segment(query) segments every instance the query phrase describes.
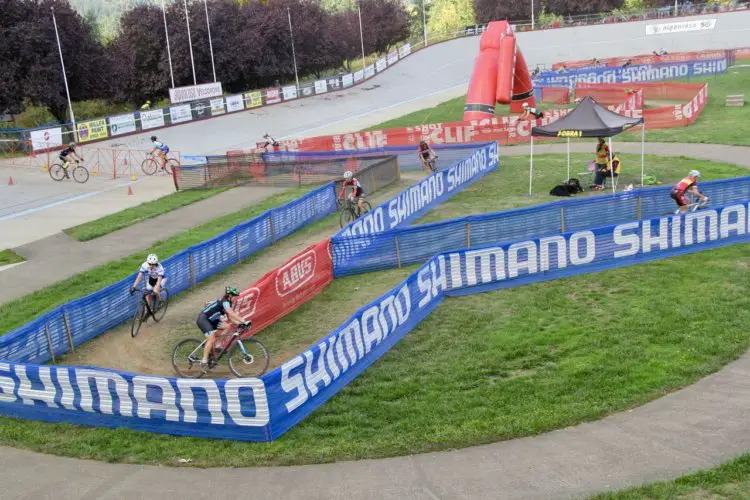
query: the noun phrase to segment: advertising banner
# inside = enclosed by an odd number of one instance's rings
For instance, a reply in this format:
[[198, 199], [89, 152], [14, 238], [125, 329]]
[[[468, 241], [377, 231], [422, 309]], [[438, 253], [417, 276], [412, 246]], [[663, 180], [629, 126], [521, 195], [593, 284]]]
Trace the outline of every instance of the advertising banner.
[[315, 93], [318, 94], [326, 93], [327, 91], [327, 84], [326, 80], [320, 80], [314, 82], [315, 88]]
[[112, 136], [135, 132], [136, 130], [135, 114], [127, 114], [125, 115], [115, 116], [108, 119], [110, 130]]
[[32, 144], [32, 150], [37, 151], [58, 148], [63, 145], [62, 131], [62, 127], [56, 127], [40, 130], [35, 130], [30, 132], [30, 137]]
[[109, 134], [108, 132], [107, 119], [99, 119], [85, 122], [79, 122], [77, 125], [78, 134], [80, 142], [86, 142], [106, 138]]
[[385, 70], [387, 66], [387, 62], [386, 58], [382, 58], [377, 60], [375, 65], [376, 67], [377, 72], [379, 73]]
[[173, 104], [177, 104], [190, 101], [220, 96], [223, 94], [222, 85], [220, 82], [197, 85], [169, 89], [170, 96], [170, 100]]
[[712, 19], [695, 20], [655, 24], [650, 24], [645, 26], [645, 31], [646, 35], [655, 35], [681, 33], [687, 32], [713, 30], [716, 25], [716, 18], [711, 18]]
[[185, 105], [173, 106], [169, 107], [170, 115], [170, 120], [172, 124], [175, 124], [190, 121], [192, 120], [192, 115], [191, 108], [189, 104], [183, 104]]
[[282, 102], [281, 89], [279, 88], [269, 88], [264, 91], [265, 104], [274, 104]]
[[191, 103], [191, 108], [193, 116], [193, 119], [198, 120], [207, 118], [211, 116], [211, 105], [210, 100], [202, 100]]
[[249, 92], [244, 94], [244, 98], [246, 103], [247, 108], [254, 108], [259, 107], [263, 105], [263, 95], [261, 91], [255, 91]]
[[571, 61], [556, 63], [552, 65], [552, 70], [559, 70], [565, 68], [568, 70], [593, 66], [600, 67], [604, 66], [619, 67], [628, 63], [631, 65], [647, 65], [672, 63], [677, 62], [691, 62], [704, 60], [740, 57], [743, 49], [734, 49], [732, 50], [719, 50], [692, 52], [674, 52], [662, 55], [657, 55], [653, 54], [636, 56], [606, 58], [597, 60], [598, 64], [594, 64], [594, 60]]
[[399, 58], [403, 58], [411, 54], [411, 47], [408, 43], [404, 45], [400, 47], [399, 46], [398, 52]]
[[338, 77], [331, 77], [326, 79], [327, 86], [329, 91], [340, 90], [341, 88], [341, 79]]
[[350, 73], [351, 74], [343, 75], [342, 78], [342, 87], [346, 88], [352, 86], [354, 82], [354, 78], [352, 74]]
[[222, 115], [226, 113], [226, 110], [223, 97], [222, 98], [214, 99], [210, 100], [211, 112], [212, 116]]
[[239, 111], [244, 109], [243, 97], [240, 95], [235, 95], [226, 97], [226, 106], [228, 112], [234, 112]]
[[364, 72], [365, 78], [368, 79], [374, 76], [375, 76], [375, 67], [374, 65], [370, 65], [366, 67], [365, 66]]
[[394, 50], [387, 54], [387, 62], [389, 66], [395, 64], [398, 60], [399, 55], [397, 50]]
[[298, 98], [297, 90], [296, 86], [288, 86], [282, 88], [284, 102], [285, 101], [293, 100]]
[[147, 111], [141, 111], [139, 114], [139, 118], [141, 122], [141, 128], [144, 130], [165, 126], [165, 123], [163, 111], [160, 109], [155, 110]]
[[300, 84], [299, 93], [300, 97], [309, 97], [315, 95], [315, 88], [314, 84], [310, 82], [311, 83], [304, 83]]
[[355, 83], [360, 82], [365, 78], [364, 74], [365, 74], [364, 70], [359, 70], [354, 73], [354, 77], [353, 79]]

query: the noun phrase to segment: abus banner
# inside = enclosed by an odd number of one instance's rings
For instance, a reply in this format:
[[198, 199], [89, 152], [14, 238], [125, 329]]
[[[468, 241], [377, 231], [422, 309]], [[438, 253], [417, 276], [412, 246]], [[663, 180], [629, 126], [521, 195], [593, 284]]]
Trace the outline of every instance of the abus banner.
[[136, 131], [135, 114], [127, 114], [125, 115], [116, 116], [108, 118], [110, 130], [112, 136], [135, 132]]
[[220, 82], [212, 83], [169, 89], [170, 96], [170, 100], [173, 104], [177, 104], [194, 100], [221, 96], [223, 93], [221, 81]]
[[148, 111], [141, 111], [139, 114], [139, 118], [141, 122], [141, 128], [145, 130], [153, 128], [165, 126], [163, 111], [160, 109], [156, 110]]
[[52, 149], [62, 146], [62, 127], [57, 127], [40, 130], [31, 131], [30, 136], [33, 150], [36, 151]]
[[186, 105], [173, 106], [169, 108], [170, 112], [170, 119], [172, 124], [180, 123], [192, 120], [192, 115], [191, 108], [189, 104], [184, 104]]

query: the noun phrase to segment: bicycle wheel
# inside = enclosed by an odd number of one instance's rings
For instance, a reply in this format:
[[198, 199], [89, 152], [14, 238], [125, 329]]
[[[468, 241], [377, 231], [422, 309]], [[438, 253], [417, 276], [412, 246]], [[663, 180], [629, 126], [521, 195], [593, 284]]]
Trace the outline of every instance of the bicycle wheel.
[[345, 208], [341, 210], [340, 215], [340, 227], [342, 228], [349, 224], [354, 218], [351, 212], [352, 211], [347, 208]]
[[141, 167], [145, 175], [152, 175], [156, 173], [158, 169], [158, 165], [155, 159], [151, 158], [147, 158], [142, 162]]
[[178, 160], [174, 158], [170, 158], [166, 165], [166, 171], [170, 176], [175, 171], [176, 167], [180, 167], [180, 164]]
[[172, 357], [172, 364], [175, 371], [180, 377], [187, 378], [201, 378], [204, 374], [200, 366], [203, 353], [203, 342], [199, 340], [190, 338], [182, 341], [177, 344], [173, 350]]
[[138, 301], [136, 311], [133, 317], [133, 321], [131, 327], [131, 335], [134, 339], [138, 334], [143, 321], [145, 309], [145, 305], [142, 299]]
[[62, 181], [65, 177], [65, 170], [61, 164], [56, 163], [50, 166], [49, 170], [49, 174], [52, 179], [56, 181]]
[[77, 166], [73, 171], [73, 179], [77, 182], [82, 184], [87, 182], [89, 178], [89, 173], [86, 168], [81, 166]]
[[363, 200], [362, 205], [365, 211], [361, 211], [359, 216], [361, 217], [368, 213], [372, 211], [372, 208], [369, 202]]
[[[246, 338], [248, 339], [239, 340], [232, 348], [228, 357], [228, 362], [231, 372], [237, 377], [243, 378], [252, 377], [261, 377], [266, 371], [269, 364], [269, 355], [265, 346], [259, 341], [253, 338]], [[243, 353], [242, 346], [244, 346], [245, 350]]]
[[155, 322], [161, 321], [164, 317], [166, 313], [169, 303], [169, 294], [168, 289], [165, 287], [161, 289], [160, 297], [156, 304], [156, 308], [152, 314]]

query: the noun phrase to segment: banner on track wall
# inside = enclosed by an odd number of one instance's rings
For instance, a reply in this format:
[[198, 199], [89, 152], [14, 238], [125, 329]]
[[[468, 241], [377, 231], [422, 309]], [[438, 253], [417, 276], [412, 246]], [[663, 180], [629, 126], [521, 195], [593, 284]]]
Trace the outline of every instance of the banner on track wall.
[[314, 83], [301, 83], [300, 86], [299, 91], [299, 95], [302, 97], [309, 97], [315, 95], [315, 88]]
[[375, 70], [375, 65], [370, 65], [364, 68], [364, 75], [366, 79], [374, 76], [376, 71]]
[[386, 58], [382, 58], [377, 60], [375, 66], [378, 73], [382, 72], [383, 71], [387, 68], [387, 60]]
[[108, 128], [106, 119], [100, 119], [91, 121], [79, 122], [77, 125], [78, 136], [80, 142], [86, 142], [106, 138], [109, 136]]
[[708, 19], [683, 21], [657, 24], [647, 24], [645, 27], [645, 35], [656, 35], [680, 33], [698, 31], [713, 30], [716, 25], [716, 19], [714, 18]]
[[191, 111], [193, 115], [193, 119], [197, 120], [207, 118], [211, 116], [211, 100], [202, 100], [191, 103]]
[[285, 101], [293, 100], [298, 98], [297, 90], [296, 86], [288, 86], [282, 88], [283, 98], [284, 102]]
[[399, 48], [398, 51], [399, 58], [403, 58], [411, 54], [411, 48], [410, 44], [407, 43]]
[[552, 65], [552, 70], [559, 70], [563, 68], [571, 69], [589, 67], [619, 67], [629, 62], [634, 65], [661, 64], [667, 63], [682, 62], [727, 58], [729, 60], [742, 58], [744, 53], [750, 55], [750, 48], [741, 48], [739, 49], [717, 50], [711, 50], [695, 52], [673, 52], [662, 55], [651, 54], [634, 56], [597, 59], [598, 64], [591, 60], [568, 61], [556, 63]]
[[342, 87], [346, 88], [352, 86], [354, 82], [354, 79], [352, 74], [347, 74], [342, 76]]
[[399, 55], [398, 50], [394, 50], [387, 54], [387, 62], [389, 66], [394, 64], [398, 61]]
[[225, 105], [223, 98], [214, 99], [210, 100], [211, 112], [212, 116], [216, 116], [221, 115], [226, 113]]
[[244, 109], [244, 103], [242, 95], [235, 95], [226, 97], [226, 104], [228, 113], [239, 111]]
[[319, 80], [314, 82], [315, 88], [315, 93], [318, 94], [326, 93], [327, 91], [327, 84], [326, 80]]
[[190, 121], [193, 119], [191, 108], [190, 104], [183, 104], [185, 105], [172, 106], [169, 108], [171, 124], [175, 124]]
[[354, 73], [354, 75], [353, 79], [355, 83], [358, 82], [362, 81], [365, 78], [364, 73], [365, 73], [364, 70], [359, 70]]
[[34, 130], [30, 132], [30, 138], [32, 145], [32, 150], [37, 151], [57, 148], [63, 145], [62, 130], [61, 126], [39, 130]]
[[263, 105], [263, 95], [261, 91], [255, 91], [249, 92], [244, 94], [244, 98], [246, 103], [247, 108], [254, 108], [259, 107]]
[[264, 96], [265, 104], [276, 104], [282, 102], [281, 92], [281, 88], [269, 88], [264, 90]]
[[338, 77], [331, 77], [326, 79], [326, 83], [329, 91], [341, 90], [341, 81], [340, 77], [336, 76]]
[[133, 113], [110, 117], [108, 120], [111, 135], [114, 136], [135, 132], [137, 129], [136, 125], [135, 114]]
[[141, 129], [144, 130], [165, 126], [165, 122], [164, 117], [163, 110], [157, 109], [158, 110], [144, 111], [139, 112], [139, 119], [141, 123]]
[[176, 104], [196, 100], [221, 96], [223, 93], [221, 82], [214, 82], [216, 83], [211, 83], [175, 88], [171, 88], [169, 91], [171, 103]]

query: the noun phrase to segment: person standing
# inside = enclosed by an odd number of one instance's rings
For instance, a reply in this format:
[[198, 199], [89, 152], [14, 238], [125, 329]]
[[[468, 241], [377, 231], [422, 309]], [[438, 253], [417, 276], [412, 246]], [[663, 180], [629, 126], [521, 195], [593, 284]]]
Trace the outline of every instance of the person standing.
[[[604, 138], [599, 137], [596, 149], [595, 168], [596, 174], [596, 178], [600, 180], [602, 174], [607, 171], [609, 162], [609, 149]], [[595, 184], [590, 188], [595, 189], [601, 189], [601, 185]]]

